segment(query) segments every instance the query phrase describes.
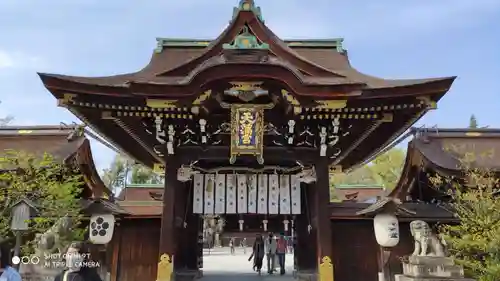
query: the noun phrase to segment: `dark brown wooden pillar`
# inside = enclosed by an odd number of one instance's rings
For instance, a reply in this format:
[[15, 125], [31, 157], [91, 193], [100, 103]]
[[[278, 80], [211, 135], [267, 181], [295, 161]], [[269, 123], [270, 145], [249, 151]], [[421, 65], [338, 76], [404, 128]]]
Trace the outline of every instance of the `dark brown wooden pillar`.
[[[175, 261], [174, 266], [176, 271], [183, 270], [187, 269], [187, 259], [189, 258], [186, 251], [189, 247], [189, 242], [187, 239], [186, 235], [189, 225], [187, 225], [187, 215], [186, 210], [188, 193], [186, 183], [179, 183], [181, 187], [175, 191], [175, 202], [174, 211], [175, 217], [174, 221], [176, 236], [176, 240]], [[186, 223], [186, 228], [184, 227], [184, 223]]]
[[198, 246], [197, 248], [198, 236], [198, 215], [192, 213], [192, 191], [193, 187], [189, 183], [184, 183], [182, 189], [176, 191], [175, 221], [177, 236], [176, 262], [175, 265], [176, 270], [193, 271], [198, 270], [197, 254]]
[[[158, 266], [158, 276], [157, 281], [170, 280], [165, 278], [165, 274], [174, 272], [166, 272], [174, 269], [175, 260], [176, 242], [175, 211], [176, 191], [182, 188], [183, 183], [179, 182], [177, 179], [177, 169], [180, 167], [178, 159], [173, 155], [169, 155], [166, 160], [164, 188], [163, 201], [163, 209], [161, 221], [161, 227], [159, 249], [160, 260]], [[162, 255], [168, 255], [171, 264], [167, 261], [162, 261], [161, 259]], [[174, 278], [173, 273], [171, 278]]]
[[311, 185], [302, 184], [301, 207], [301, 214], [296, 216], [294, 226], [296, 230], [296, 251], [293, 253], [296, 255], [297, 265], [297, 271], [305, 274], [309, 274], [316, 271], [317, 266], [316, 241], [317, 241], [316, 232], [314, 228], [309, 229], [309, 225], [313, 225], [313, 220], [315, 216], [313, 205], [314, 203], [315, 187]]
[[120, 252], [122, 241], [121, 237], [122, 235], [122, 228], [119, 224], [119, 222], [115, 223], [114, 236], [112, 242], [111, 266], [110, 267], [110, 280], [113, 281], [117, 281], [121, 279], [119, 279], [120, 257]]
[[[328, 157], [320, 157], [315, 167], [317, 179], [314, 191], [315, 199], [313, 204], [315, 211], [315, 228], [317, 240], [316, 242], [318, 267], [324, 261], [331, 261], [325, 266], [332, 266], [333, 262], [333, 254], [332, 239], [333, 241], [331, 226], [329, 208], [330, 201], [329, 188], [329, 172]], [[330, 279], [328, 276], [326, 280]], [[333, 268], [331, 274], [333, 274]]]

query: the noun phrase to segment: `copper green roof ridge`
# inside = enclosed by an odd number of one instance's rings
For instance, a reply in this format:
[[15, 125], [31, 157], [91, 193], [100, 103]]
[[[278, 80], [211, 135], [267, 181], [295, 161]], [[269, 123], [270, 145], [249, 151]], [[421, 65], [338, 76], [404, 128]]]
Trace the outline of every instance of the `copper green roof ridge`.
[[[296, 39], [294, 40], [290, 39], [282, 40], [290, 47], [298, 47], [321, 48], [333, 48], [340, 52], [344, 52], [343, 44], [344, 38], [333, 38], [331, 39]], [[206, 39], [174, 38], [156, 38], [157, 42], [157, 48], [154, 50], [158, 53], [162, 53], [161, 52], [164, 48], [173, 47], [187, 47], [204, 48], [208, 46], [214, 39]]]

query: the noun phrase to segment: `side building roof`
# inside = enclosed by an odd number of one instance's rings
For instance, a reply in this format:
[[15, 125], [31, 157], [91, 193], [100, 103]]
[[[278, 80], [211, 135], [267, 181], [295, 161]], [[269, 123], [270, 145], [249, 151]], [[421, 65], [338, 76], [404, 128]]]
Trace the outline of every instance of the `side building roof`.
[[398, 198], [403, 199], [414, 186], [418, 184], [418, 177], [421, 172], [431, 170], [442, 175], [451, 175], [458, 176], [464, 169], [463, 161], [467, 161], [468, 168], [474, 168], [485, 169], [495, 172], [500, 172], [500, 129], [488, 129], [434, 128], [430, 129], [412, 128], [412, 132], [414, 137], [409, 143], [405, 163], [402, 174], [398, 183], [390, 195]]
[[0, 127], [0, 155], [5, 154], [7, 150], [22, 151], [37, 156], [41, 156], [46, 153], [49, 154], [57, 160], [65, 163], [77, 165], [84, 178], [86, 185], [84, 197], [108, 197], [112, 198], [112, 193], [105, 185], [99, 175], [94, 164], [91, 151], [90, 143], [83, 133], [82, 126], [78, 125], [68, 126], [59, 125], [61, 126], [6, 126]]

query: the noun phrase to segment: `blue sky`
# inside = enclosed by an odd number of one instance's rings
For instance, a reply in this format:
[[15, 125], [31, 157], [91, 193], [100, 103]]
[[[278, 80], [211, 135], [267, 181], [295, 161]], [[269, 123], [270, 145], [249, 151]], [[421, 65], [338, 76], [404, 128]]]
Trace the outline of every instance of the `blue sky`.
[[[343, 37], [353, 66], [364, 73], [385, 78], [421, 78], [437, 76], [459, 76], [451, 91], [438, 105], [438, 109], [427, 115], [418, 125], [449, 127], [466, 127], [470, 114], [476, 114], [480, 126], [500, 127], [500, 0], [367, 0], [347, 1], [325, 0], [255, 0], [261, 7], [266, 24], [280, 37], [286, 39]], [[135, 71], [146, 65], [155, 46], [155, 37], [198, 38], [214, 38], [224, 29], [231, 17], [233, 8], [239, 0], [217, 0], [213, 1], [191, 0], [174, 1], [162, 0], [130, 1], [104, 0], [1, 0], [0, 5], [0, 117], [9, 114], [15, 117], [13, 124], [23, 125], [68, 123], [78, 120], [63, 108], [57, 108], [55, 100], [38, 79], [36, 72], [47, 72], [86, 76], [110, 75]], [[114, 153], [94, 141], [93, 150], [95, 161], [100, 169], [109, 165]]]

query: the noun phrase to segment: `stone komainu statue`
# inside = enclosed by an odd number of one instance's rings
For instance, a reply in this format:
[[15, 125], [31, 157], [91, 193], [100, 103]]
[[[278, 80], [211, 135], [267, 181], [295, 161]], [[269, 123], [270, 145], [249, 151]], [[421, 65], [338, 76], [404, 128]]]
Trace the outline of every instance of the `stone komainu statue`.
[[445, 246], [443, 242], [438, 238], [436, 234], [432, 233], [430, 226], [424, 221], [418, 220], [410, 222], [410, 230], [415, 242], [415, 248], [412, 255], [417, 256], [432, 256], [445, 257]]
[[61, 218], [50, 228], [44, 233], [37, 234], [36, 236], [37, 244], [35, 250], [37, 255], [49, 254], [56, 253], [64, 253], [66, 246], [64, 242], [66, 241], [68, 236], [71, 234], [72, 220], [67, 216]]

